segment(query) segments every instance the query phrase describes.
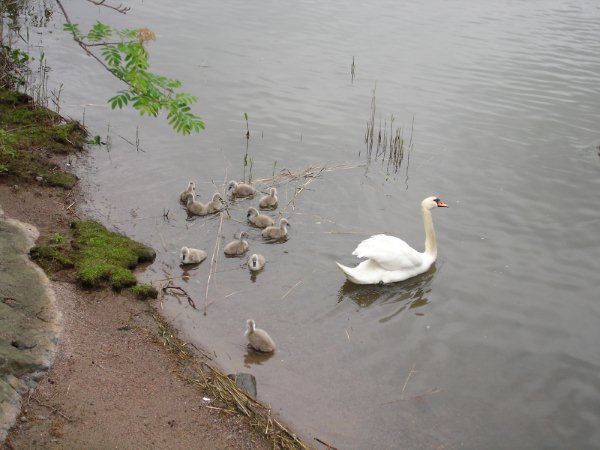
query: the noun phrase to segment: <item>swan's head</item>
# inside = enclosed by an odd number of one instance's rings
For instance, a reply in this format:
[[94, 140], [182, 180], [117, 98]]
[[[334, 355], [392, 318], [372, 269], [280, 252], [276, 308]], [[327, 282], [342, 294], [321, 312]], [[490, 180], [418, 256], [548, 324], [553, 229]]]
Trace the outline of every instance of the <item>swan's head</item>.
[[222, 198], [220, 194], [219, 193], [215, 193], [212, 198], [213, 203], [214, 202], [222, 200]]
[[237, 187], [238, 183], [236, 181], [232, 180], [233, 181], [230, 181], [228, 186], [228, 190], [232, 190], [230, 189]]
[[283, 218], [281, 218], [280, 221], [279, 226], [280, 224], [280, 228], [285, 228], [287, 226], [291, 226], [287, 219]]
[[257, 254], [253, 254], [250, 258], [250, 263], [251, 267], [256, 268], [258, 264], [258, 256]]
[[258, 211], [253, 207], [250, 207], [247, 212], [247, 216], [248, 218], [253, 217], [258, 215]]
[[184, 247], [181, 248], [181, 259], [184, 260], [189, 253], [189, 248], [184, 246]]
[[239, 240], [243, 240], [241, 239], [246, 238], [248, 237], [248, 233], [246, 231], [242, 231], [239, 236]]
[[189, 181], [188, 188], [190, 190], [195, 190], [195, 185], [194, 181]]
[[270, 190], [270, 195], [271, 197], [275, 197], [277, 193], [277, 191], [275, 187], [272, 187]]
[[255, 324], [254, 320], [250, 319], [248, 319], [247, 322], [247, 327], [250, 332], [254, 332], [255, 328]]
[[423, 200], [421, 204], [424, 209], [430, 210], [437, 207], [448, 207], [448, 205], [443, 202], [436, 196], [432, 196]]

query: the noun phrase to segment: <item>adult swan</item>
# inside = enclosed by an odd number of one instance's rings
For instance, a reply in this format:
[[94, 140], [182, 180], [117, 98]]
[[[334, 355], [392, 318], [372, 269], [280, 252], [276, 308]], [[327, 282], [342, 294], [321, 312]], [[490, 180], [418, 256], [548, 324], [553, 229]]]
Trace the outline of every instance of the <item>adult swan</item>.
[[383, 234], [373, 236], [361, 242], [352, 254], [360, 258], [369, 258], [353, 268], [336, 263], [350, 281], [357, 284], [374, 284], [399, 282], [426, 272], [435, 261], [437, 257], [437, 243], [430, 210], [437, 207], [449, 207], [438, 198], [433, 196], [423, 200], [421, 206], [426, 238], [425, 243], [425, 253], [418, 252], [401, 239]]

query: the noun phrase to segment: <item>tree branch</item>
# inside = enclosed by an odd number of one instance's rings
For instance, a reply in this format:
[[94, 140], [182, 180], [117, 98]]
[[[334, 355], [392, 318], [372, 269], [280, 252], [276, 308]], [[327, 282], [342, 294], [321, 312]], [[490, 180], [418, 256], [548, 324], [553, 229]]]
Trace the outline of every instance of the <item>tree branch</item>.
[[94, 4], [98, 6], [102, 6], [113, 9], [114, 10], [120, 13], [125, 14], [132, 8], [129, 7], [124, 7], [121, 3], [117, 6], [113, 6], [105, 3], [106, 0], [97, 0], [99, 1], [91, 0], [86, 0], [89, 2]]

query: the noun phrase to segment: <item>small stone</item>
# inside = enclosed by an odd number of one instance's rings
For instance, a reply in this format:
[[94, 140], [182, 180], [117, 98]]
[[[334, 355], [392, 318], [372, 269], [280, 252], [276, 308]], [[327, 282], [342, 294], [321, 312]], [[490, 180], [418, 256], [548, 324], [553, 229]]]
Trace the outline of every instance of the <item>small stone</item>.
[[254, 375], [247, 373], [239, 373], [235, 374], [228, 374], [228, 378], [234, 380], [237, 386], [242, 389], [255, 398], [257, 397], [257, 392], [256, 379]]

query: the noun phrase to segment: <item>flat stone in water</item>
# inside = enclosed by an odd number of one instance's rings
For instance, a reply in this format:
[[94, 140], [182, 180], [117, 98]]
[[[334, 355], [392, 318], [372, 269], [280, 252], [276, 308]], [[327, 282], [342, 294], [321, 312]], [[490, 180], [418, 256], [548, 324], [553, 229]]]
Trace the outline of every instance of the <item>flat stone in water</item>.
[[257, 392], [256, 379], [254, 375], [247, 373], [239, 373], [235, 374], [227, 374], [230, 379], [234, 380], [237, 386], [245, 391], [255, 398], [257, 397]]

